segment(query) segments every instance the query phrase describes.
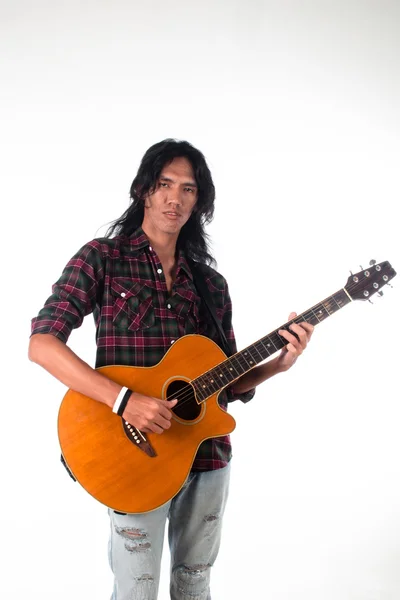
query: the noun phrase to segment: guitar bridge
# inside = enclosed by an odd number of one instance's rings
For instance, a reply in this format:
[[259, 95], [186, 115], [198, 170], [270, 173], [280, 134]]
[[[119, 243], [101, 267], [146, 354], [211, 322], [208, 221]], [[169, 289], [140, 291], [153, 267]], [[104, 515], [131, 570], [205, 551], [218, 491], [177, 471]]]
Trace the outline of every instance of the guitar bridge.
[[150, 457], [155, 457], [157, 455], [154, 449], [143, 433], [139, 430], [126, 421], [123, 421], [123, 425], [124, 431], [129, 441], [134, 445], [141, 450]]

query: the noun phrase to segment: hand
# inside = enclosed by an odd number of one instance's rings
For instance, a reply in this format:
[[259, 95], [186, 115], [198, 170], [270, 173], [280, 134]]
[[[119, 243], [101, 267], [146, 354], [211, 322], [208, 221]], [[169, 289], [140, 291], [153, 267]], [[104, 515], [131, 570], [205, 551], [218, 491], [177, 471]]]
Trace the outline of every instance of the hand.
[[[279, 330], [278, 332], [281, 337], [285, 338], [289, 342], [281, 352], [277, 359], [277, 369], [280, 371], [285, 371], [292, 367], [298, 358], [302, 353], [310, 340], [314, 330], [314, 326], [306, 322], [302, 322], [298, 324], [294, 323], [289, 327], [296, 335], [296, 336], [285, 330]], [[293, 312], [289, 316], [289, 321], [293, 319], [297, 316], [297, 313]]]
[[160, 434], [165, 430], [170, 428], [172, 414], [171, 410], [177, 403], [178, 399], [168, 400], [162, 400], [133, 392], [129, 399], [122, 416], [125, 420], [142, 432], [152, 432]]

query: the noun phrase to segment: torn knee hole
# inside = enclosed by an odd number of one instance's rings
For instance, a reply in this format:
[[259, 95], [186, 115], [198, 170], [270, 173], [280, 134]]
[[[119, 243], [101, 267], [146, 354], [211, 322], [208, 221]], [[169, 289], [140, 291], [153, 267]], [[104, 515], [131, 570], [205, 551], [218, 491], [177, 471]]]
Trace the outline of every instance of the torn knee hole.
[[117, 534], [127, 539], [131, 540], [142, 539], [146, 539], [148, 536], [147, 532], [143, 530], [132, 528], [120, 527], [116, 527], [116, 530]]
[[183, 566], [182, 569], [188, 572], [193, 573], [197, 573], [205, 571], [208, 569], [209, 569], [210, 565], [206, 565], [198, 564], [200, 565], [188, 566]]
[[153, 582], [154, 580], [154, 579], [151, 575], [147, 574], [145, 574], [139, 577], [136, 577], [135, 579], [138, 583], [141, 582], [145, 582], [145, 581], [149, 582]]
[[147, 532], [144, 530], [134, 528], [122, 527], [116, 527], [116, 533], [122, 537], [125, 541], [125, 548], [130, 552], [138, 552], [150, 550], [151, 544], [149, 540]]
[[210, 568], [211, 565], [207, 564], [197, 564], [193, 565], [182, 565], [177, 568], [177, 574], [180, 579], [186, 581], [201, 580], [206, 577], [206, 573]]

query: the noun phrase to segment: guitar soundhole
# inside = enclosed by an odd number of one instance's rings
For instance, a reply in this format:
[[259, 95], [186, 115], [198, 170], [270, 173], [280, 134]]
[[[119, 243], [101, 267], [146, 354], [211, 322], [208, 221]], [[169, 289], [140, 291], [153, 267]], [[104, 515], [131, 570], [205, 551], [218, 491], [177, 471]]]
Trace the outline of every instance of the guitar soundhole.
[[168, 399], [178, 398], [178, 404], [173, 408], [173, 412], [180, 418], [186, 420], [195, 420], [200, 414], [201, 410], [201, 406], [197, 404], [195, 397], [194, 391], [191, 385], [185, 381], [175, 380], [168, 385], [167, 394]]

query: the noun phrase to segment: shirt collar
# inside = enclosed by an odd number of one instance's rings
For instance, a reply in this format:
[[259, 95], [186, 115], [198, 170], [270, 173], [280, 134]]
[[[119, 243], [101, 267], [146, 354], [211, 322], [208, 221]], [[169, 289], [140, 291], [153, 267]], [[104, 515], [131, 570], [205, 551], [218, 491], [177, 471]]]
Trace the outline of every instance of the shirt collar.
[[[126, 240], [127, 245], [129, 246], [131, 250], [139, 250], [150, 246], [150, 242], [149, 239], [143, 230], [142, 227], [138, 227]], [[193, 282], [193, 275], [190, 268], [185, 255], [183, 249], [179, 249], [178, 254], [177, 273], [182, 269]]]
[[138, 250], [150, 245], [149, 239], [148, 238], [141, 227], [138, 227], [127, 239], [127, 245], [133, 250]]

